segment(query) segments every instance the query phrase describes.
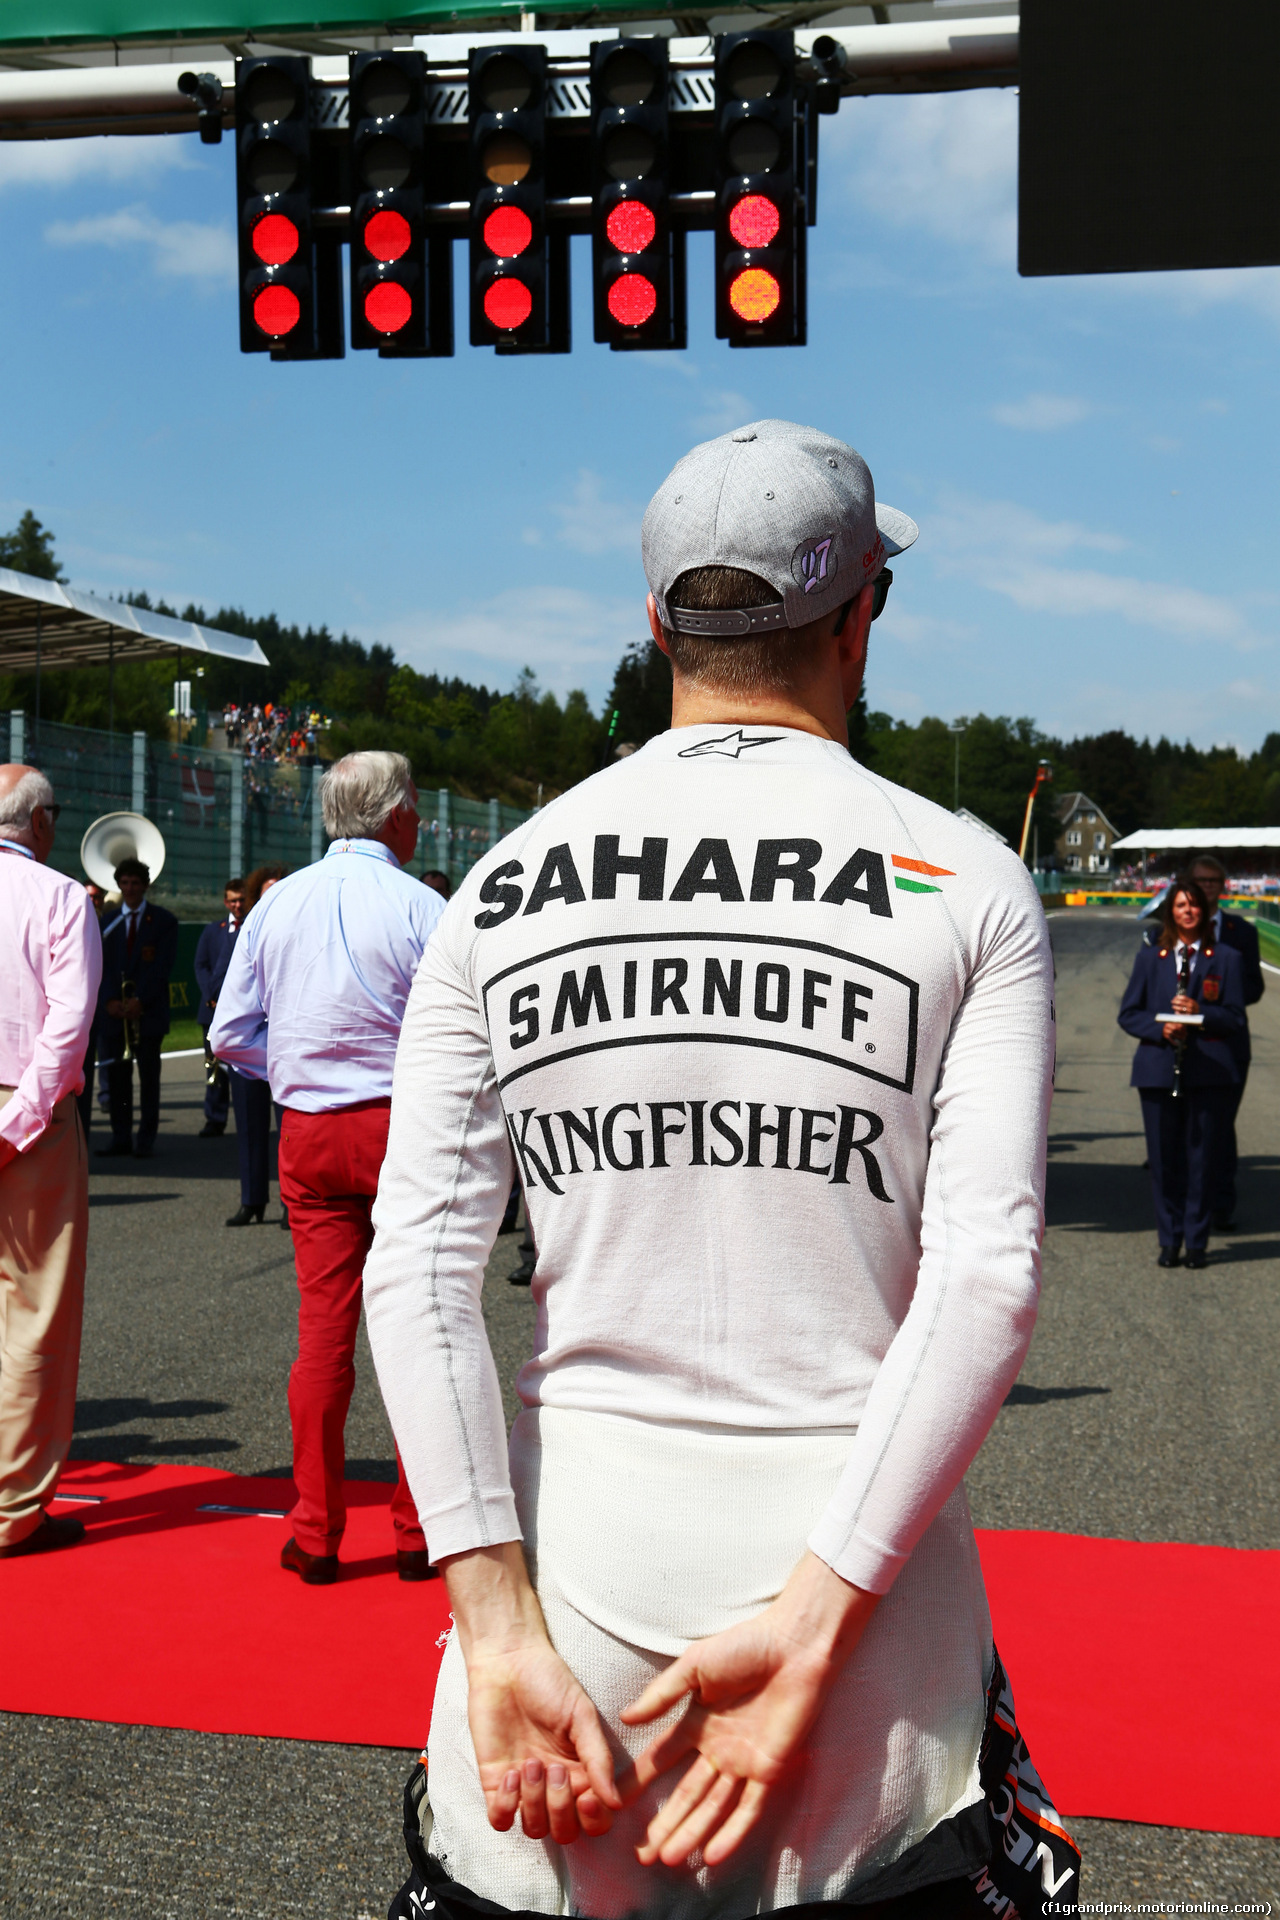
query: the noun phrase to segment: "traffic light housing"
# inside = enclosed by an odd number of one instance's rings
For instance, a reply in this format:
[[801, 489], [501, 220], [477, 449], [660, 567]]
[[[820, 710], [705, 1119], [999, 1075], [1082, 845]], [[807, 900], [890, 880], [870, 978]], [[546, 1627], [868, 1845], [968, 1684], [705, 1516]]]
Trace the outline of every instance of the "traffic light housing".
[[508, 43], [469, 50], [470, 268], [470, 332], [472, 345], [492, 345], [501, 353], [569, 350], [568, 232], [550, 233], [547, 216], [546, 135], [547, 53], [541, 44]]
[[428, 186], [427, 75], [425, 54], [412, 49], [354, 53], [350, 59], [348, 100], [351, 171], [351, 338], [353, 349], [377, 349], [382, 357], [426, 357], [453, 353], [451, 248], [447, 235], [429, 236], [425, 220]]
[[314, 238], [311, 214], [316, 159], [311, 122], [311, 67], [305, 56], [243, 57], [236, 62], [236, 144], [241, 350], [270, 352], [279, 361], [341, 357], [343, 350], [340, 247], [336, 240]]
[[803, 345], [806, 339], [806, 224], [804, 203], [807, 103], [796, 85], [794, 34], [789, 31], [755, 31], [722, 35], [716, 42], [715, 71], [716, 160], [716, 334], [734, 346]]
[[613, 348], [676, 349], [687, 345], [684, 231], [673, 231], [670, 205], [669, 48], [666, 36], [644, 36], [593, 43], [591, 55], [592, 220], [594, 337]]

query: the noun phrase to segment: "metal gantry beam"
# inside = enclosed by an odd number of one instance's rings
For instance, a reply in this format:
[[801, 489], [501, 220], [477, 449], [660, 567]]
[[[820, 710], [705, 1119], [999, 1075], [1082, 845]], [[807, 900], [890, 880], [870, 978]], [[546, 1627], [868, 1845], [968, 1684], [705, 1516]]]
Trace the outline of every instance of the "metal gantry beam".
[[[63, 67], [0, 74], [0, 140], [26, 140], [112, 134], [164, 134], [196, 131], [199, 101], [179, 88], [179, 76], [195, 66], [222, 82], [223, 126], [235, 126], [234, 61], [177, 63], [141, 63], [123, 66]], [[1019, 24], [1016, 14], [826, 30], [845, 56], [838, 83], [843, 97], [944, 91], [1017, 85]], [[711, 115], [712, 42], [704, 37], [671, 40], [671, 114], [678, 119]], [[588, 61], [580, 52], [557, 53], [556, 42], [570, 37], [550, 32], [538, 36], [548, 47], [553, 78], [548, 116], [563, 121], [589, 118]], [[430, 120], [435, 126], [467, 125], [467, 69], [455, 59], [430, 61]], [[321, 127], [338, 131], [347, 124], [347, 60], [319, 54], [313, 60]], [[824, 30], [803, 29], [796, 33], [799, 79], [812, 78], [811, 49]]]

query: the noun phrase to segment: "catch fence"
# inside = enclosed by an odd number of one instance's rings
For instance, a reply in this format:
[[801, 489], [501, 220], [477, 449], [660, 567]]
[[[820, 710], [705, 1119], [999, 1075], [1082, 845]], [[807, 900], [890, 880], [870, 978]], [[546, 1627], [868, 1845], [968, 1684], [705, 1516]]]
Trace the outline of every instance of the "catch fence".
[[[320, 809], [321, 763], [282, 764], [249, 758], [242, 753], [190, 747], [149, 739], [142, 731], [130, 734], [34, 721], [20, 709], [0, 716], [0, 744], [8, 744], [3, 759], [39, 766], [52, 781], [61, 810], [51, 865], [81, 879], [80, 847], [85, 830], [104, 813], [128, 810], [146, 815], [164, 836], [167, 857], [153, 895], [182, 915], [206, 912], [220, 904], [224, 880], [271, 861], [292, 870], [322, 857], [327, 845]], [[531, 815], [496, 800], [478, 803], [443, 789], [420, 791], [421, 829], [408, 871], [419, 877], [433, 868], [446, 872], [455, 887], [489, 848]]]

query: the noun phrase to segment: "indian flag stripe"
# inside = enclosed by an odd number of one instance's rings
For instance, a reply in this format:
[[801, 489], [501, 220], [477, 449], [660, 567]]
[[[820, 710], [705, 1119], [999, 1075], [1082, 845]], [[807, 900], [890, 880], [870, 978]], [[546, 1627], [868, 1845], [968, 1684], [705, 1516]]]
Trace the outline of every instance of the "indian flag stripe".
[[953, 870], [947, 870], [924, 861], [896, 855], [891, 855], [893, 867], [911, 872], [930, 876], [955, 877]]
[[940, 893], [941, 889], [936, 886], [895, 875], [895, 884], [898, 889], [914, 893], [927, 894]]

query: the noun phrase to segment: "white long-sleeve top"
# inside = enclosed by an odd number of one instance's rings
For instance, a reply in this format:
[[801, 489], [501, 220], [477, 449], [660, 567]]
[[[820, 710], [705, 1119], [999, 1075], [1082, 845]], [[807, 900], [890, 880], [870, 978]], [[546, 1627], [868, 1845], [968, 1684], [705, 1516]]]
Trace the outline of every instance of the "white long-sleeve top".
[[357, 838], [332, 842], [323, 859], [295, 872], [262, 894], [237, 936], [208, 1036], [211, 1050], [247, 1077], [269, 1081], [274, 1098], [285, 1108], [315, 1114], [389, 1096], [398, 1037], [413, 974], [444, 907], [439, 895], [403, 871], [392, 850], [377, 841]]
[[1015, 1377], [1031, 1336], [1038, 1293], [1046, 1129], [1053, 1056], [1052, 966], [1044, 916], [1025, 868], [1002, 844], [865, 770], [836, 744], [787, 728], [701, 726], [671, 731], [543, 810], [480, 861], [448, 908], [413, 982], [396, 1060], [390, 1135], [364, 1289], [379, 1379], [434, 1558], [518, 1537], [499, 1387], [480, 1312], [481, 1280], [517, 1165], [538, 1249], [534, 1354], [518, 1378], [524, 1405], [618, 1416], [644, 1428], [848, 1435], [848, 1460], [808, 1544], [846, 1580], [883, 1594], [957, 1486]]

